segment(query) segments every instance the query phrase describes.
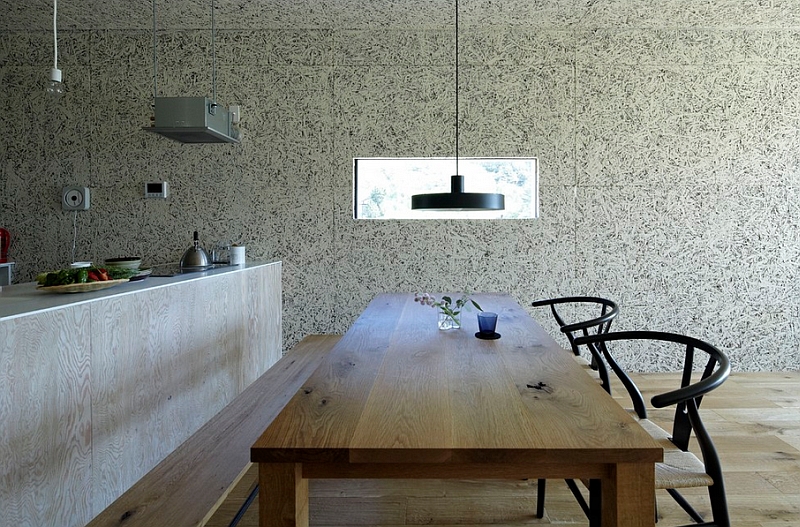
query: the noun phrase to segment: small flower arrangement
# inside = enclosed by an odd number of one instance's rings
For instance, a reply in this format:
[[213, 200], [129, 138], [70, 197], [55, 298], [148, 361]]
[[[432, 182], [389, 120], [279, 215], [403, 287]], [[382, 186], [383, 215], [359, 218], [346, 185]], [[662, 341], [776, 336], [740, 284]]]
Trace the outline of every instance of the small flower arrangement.
[[416, 293], [413, 301], [438, 309], [438, 325], [439, 329], [459, 329], [461, 326], [461, 320], [460, 316], [465, 306], [468, 310], [470, 304], [480, 311], [483, 311], [480, 305], [474, 300], [470, 298], [468, 294], [464, 294], [454, 302], [451, 296], [442, 296], [440, 301], [428, 293]]

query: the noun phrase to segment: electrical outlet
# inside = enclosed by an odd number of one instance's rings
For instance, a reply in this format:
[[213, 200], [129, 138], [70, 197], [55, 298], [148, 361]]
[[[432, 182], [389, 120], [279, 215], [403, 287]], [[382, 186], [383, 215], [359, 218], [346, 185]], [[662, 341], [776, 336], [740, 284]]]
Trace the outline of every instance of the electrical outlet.
[[90, 203], [90, 192], [88, 187], [76, 186], [67, 186], [62, 189], [62, 210], [73, 211], [88, 210]]

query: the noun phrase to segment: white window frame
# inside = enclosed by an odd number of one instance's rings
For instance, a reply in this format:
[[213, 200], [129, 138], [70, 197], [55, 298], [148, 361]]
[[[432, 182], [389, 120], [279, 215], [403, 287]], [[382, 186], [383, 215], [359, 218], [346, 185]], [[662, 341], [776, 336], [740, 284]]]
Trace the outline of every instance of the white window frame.
[[[465, 181], [465, 192], [501, 193], [505, 195], [506, 209], [501, 211], [432, 211], [411, 209], [411, 195], [443, 192], [450, 192], [450, 176], [455, 173], [455, 157], [433, 158], [412, 157], [394, 158], [353, 158], [353, 219], [381, 220], [422, 219], [535, 219], [539, 217], [539, 196], [538, 159], [531, 157], [497, 158], [486, 157], [458, 158], [458, 169]], [[381, 207], [381, 203], [375, 204], [374, 192], [386, 193], [381, 181], [401, 181], [401, 186], [393, 186], [393, 196], [386, 207]], [[507, 172], [505, 181], [491, 175], [498, 170], [498, 163], [505, 162], [514, 165], [513, 171]], [[513, 183], [513, 174], [520, 174], [520, 183]]]

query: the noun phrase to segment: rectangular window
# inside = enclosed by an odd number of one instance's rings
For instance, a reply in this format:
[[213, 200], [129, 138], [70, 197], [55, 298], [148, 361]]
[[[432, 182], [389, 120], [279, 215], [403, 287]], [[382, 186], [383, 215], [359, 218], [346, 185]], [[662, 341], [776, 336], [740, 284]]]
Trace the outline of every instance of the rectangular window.
[[505, 195], [505, 209], [500, 211], [486, 211], [472, 212], [411, 210], [412, 195], [450, 192], [451, 175], [455, 175], [455, 158], [354, 158], [354, 218], [359, 219], [528, 219], [537, 218], [539, 213], [538, 186], [538, 163], [536, 158], [458, 158], [458, 170], [464, 177], [464, 193], [499, 193]]

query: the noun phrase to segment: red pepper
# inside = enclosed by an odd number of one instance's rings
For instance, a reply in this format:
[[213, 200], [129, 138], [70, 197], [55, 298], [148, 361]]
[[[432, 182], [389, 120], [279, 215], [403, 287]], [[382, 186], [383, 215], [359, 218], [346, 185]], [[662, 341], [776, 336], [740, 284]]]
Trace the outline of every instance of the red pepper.
[[97, 273], [93, 270], [89, 270], [88, 273], [88, 281], [91, 282], [99, 281], [101, 280]]

